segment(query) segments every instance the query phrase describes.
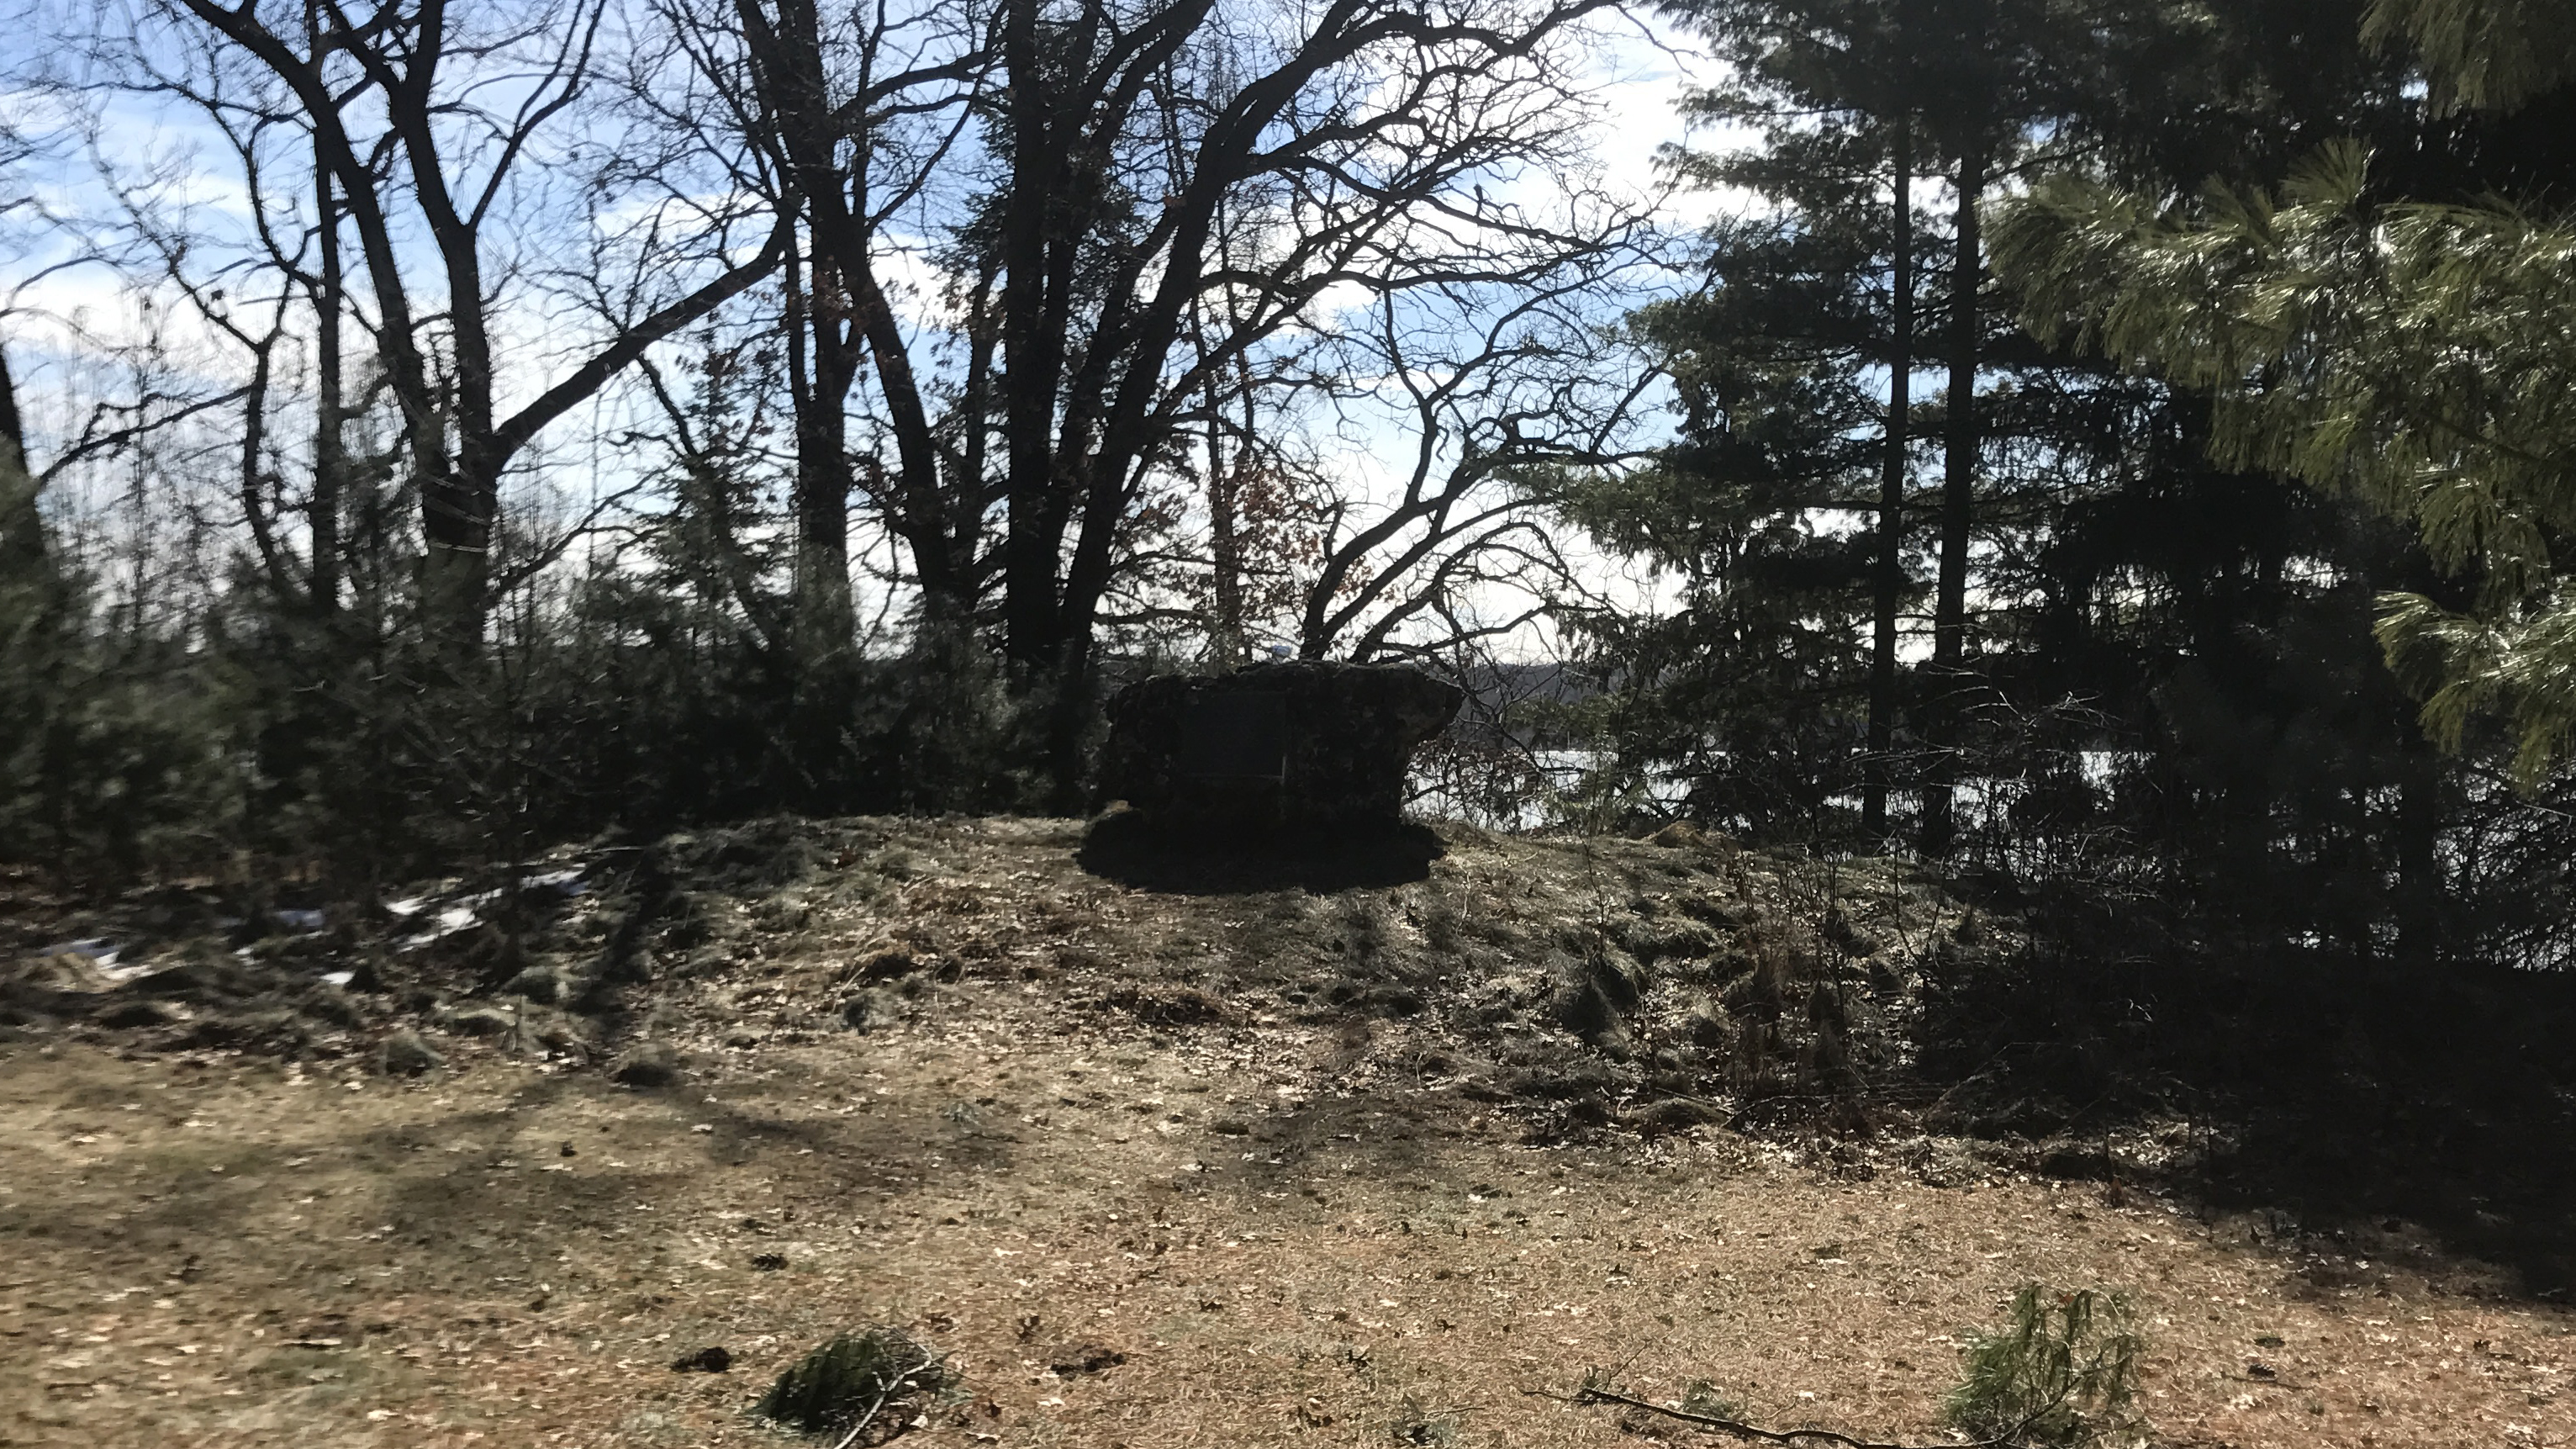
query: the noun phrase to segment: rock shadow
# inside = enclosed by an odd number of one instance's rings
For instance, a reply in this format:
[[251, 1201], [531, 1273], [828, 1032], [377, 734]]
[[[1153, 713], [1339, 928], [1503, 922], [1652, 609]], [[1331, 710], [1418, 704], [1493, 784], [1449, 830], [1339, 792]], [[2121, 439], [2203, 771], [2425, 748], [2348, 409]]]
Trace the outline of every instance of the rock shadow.
[[1075, 859], [1086, 873], [1138, 889], [1194, 896], [1259, 894], [1299, 888], [1317, 894], [1398, 886], [1428, 879], [1432, 863], [1446, 854], [1446, 846], [1431, 828], [1414, 822], [1331, 832], [1281, 832], [1233, 837], [1156, 830], [1142, 814], [1121, 811], [1092, 825]]

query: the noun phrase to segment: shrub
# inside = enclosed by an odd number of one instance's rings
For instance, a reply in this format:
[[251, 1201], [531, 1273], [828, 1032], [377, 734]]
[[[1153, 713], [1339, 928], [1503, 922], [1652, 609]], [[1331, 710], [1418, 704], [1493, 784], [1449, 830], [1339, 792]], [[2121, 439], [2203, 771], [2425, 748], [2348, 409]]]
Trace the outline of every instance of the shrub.
[[877, 1326], [856, 1334], [841, 1333], [789, 1366], [756, 1407], [759, 1414], [810, 1433], [842, 1433], [841, 1445], [882, 1443], [900, 1433], [951, 1389], [955, 1380], [945, 1357], [896, 1328]]
[[1410, 1446], [1449, 1446], [1458, 1442], [1457, 1426], [1453, 1417], [1439, 1413], [1415, 1396], [1408, 1395], [1404, 1401], [1402, 1411], [1390, 1426], [1391, 1437], [1396, 1444]]
[[2035, 1284], [2022, 1287], [2011, 1304], [2009, 1325], [2000, 1332], [1974, 1335], [1963, 1354], [1962, 1380], [1947, 1402], [1949, 1421], [1979, 1440], [2062, 1449], [2114, 1449], [2143, 1442], [2144, 1422], [2132, 1409], [2144, 1346], [2124, 1296], [2087, 1289], [2055, 1294]]

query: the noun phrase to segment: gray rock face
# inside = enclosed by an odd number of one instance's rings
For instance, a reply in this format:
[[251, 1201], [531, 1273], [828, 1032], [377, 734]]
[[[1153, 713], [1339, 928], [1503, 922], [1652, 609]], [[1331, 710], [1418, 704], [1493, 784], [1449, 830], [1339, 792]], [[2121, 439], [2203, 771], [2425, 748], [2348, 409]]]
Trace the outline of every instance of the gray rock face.
[[542, 1004], [555, 1004], [567, 995], [567, 984], [561, 972], [550, 967], [536, 966], [520, 971], [500, 988], [502, 994], [518, 996]]
[[509, 1033], [518, 1023], [518, 1019], [510, 1012], [494, 1007], [473, 1007], [450, 1012], [444, 1016], [442, 1023], [449, 1032], [465, 1036], [500, 1036]]
[[444, 1058], [414, 1031], [400, 1030], [388, 1035], [379, 1046], [379, 1069], [387, 1075], [417, 1076], [442, 1064]]
[[671, 1085], [678, 1080], [680, 1073], [677, 1057], [667, 1045], [648, 1042], [635, 1045], [611, 1067], [610, 1075], [613, 1080], [632, 1087], [653, 1088]]
[[1211, 834], [1340, 831], [1394, 826], [1399, 820], [1412, 750], [1439, 733], [1457, 713], [1464, 691], [1409, 668], [1297, 661], [1253, 666], [1227, 676], [1155, 676], [1126, 687], [1109, 703], [1110, 734], [1101, 765], [1104, 796], [1124, 800], [1158, 830]]

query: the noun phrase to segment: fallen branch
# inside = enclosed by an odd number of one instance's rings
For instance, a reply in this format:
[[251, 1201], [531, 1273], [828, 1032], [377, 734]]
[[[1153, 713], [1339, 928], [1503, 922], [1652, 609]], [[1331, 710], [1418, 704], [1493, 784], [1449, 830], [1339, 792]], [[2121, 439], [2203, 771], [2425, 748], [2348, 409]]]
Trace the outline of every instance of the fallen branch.
[[2030, 1426], [2059, 1406], [2055, 1399], [2000, 1434], [1981, 1440], [1950, 1442], [1938, 1445], [1912, 1445], [1866, 1440], [1833, 1430], [1817, 1428], [1772, 1429], [1720, 1416], [1673, 1408], [1619, 1392], [1589, 1378], [1570, 1396], [1526, 1389], [1529, 1394], [1579, 1406], [1611, 1404], [1638, 1409], [1744, 1439], [1787, 1445], [1811, 1440], [1850, 1449], [2009, 1449]]
[[1776, 1430], [1718, 1416], [1668, 1407], [1608, 1389], [1586, 1384], [1569, 1397], [1536, 1390], [1527, 1391], [1539, 1396], [1577, 1405], [1613, 1404], [1634, 1408], [1737, 1437], [1779, 1444], [1794, 1444], [1802, 1440], [1816, 1440], [1853, 1449], [1961, 1449], [1958, 1445], [1936, 1446], [1912, 1446], [1869, 1442], [1832, 1430], [1807, 1428]]

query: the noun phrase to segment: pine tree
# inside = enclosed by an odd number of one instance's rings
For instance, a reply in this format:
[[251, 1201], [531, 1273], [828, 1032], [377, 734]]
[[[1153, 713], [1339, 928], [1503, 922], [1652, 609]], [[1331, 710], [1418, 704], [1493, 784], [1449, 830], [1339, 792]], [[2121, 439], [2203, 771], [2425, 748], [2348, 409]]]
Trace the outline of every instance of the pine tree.
[[[2474, 583], [2464, 608], [2412, 588], [2383, 595], [2377, 631], [2393, 669], [2423, 697], [2422, 720], [2439, 741], [2456, 748], [2473, 719], [2496, 714], [2511, 724], [2520, 778], [2536, 781], [2576, 730], [2576, 596], [2555, 556], [2576, 522], [2576, 226], [2548, 202], [2389, 200], [2374, 188], [2370, 152], [2347, 139], [2324, 146], [2275, 191], [2214, 185], [2180, 209], [2091, 177], [2056, 177], [1998, 217], [1996, 247], [2034, 329], [2218, 398], [2216, 449], [2225, 462], [2280, 471], [2360, 498], [2412, 526], [2439, 566]], [[2420, 44], [2439, 105], [2513, 107], [2576, 73], [2576, 29], [2560, 6], [2492, 0], [2382, 0], [2371, 15], [2371, 32]]]
[[[1687, 443], [1673, 454], [1658, 506], [1701, 509], [1747, 539], [1841, 556], [1846, 573], [1801, 572], [1787, 593], [1759, 567], [1760, 550], [1724, 560], [1694, 612], [1793, 621], [1822, 636], [1865, 594], [1867, 667], [1858, 788], [1862, 834], [1885, 838], [1901, 757], [1934, 745], [1926, 805], [1927, 846], [1945, 849], [1950, 832], [1944, 749], [1955, 748], [1964, 713], [1970, 554], [1985, 433], [1976, 402], [1993, 356], [1977, 216], [1989, 179], [2023, 150], [2033, 121], [2056, 104], [2084, 35], [2056, 0], [1807, 0], [1794, 3], [1704, 0], [1681, 11], [1714, 41], [1736, 79], [1691, 103], [1698, 115], [1754, 129], [1760, 140], [1750, 152], [1679, 158], [1692, 180], [1755, 192], [1775, 210], [1771, 218], [1713, 229], [1704, 254], [1709, 283], [1699, 298], [1655, 311], [1643, 331], [1672, 357], [1684, 387]], [[1936, 437], [1944, 456], [1934, 558], [1933, 698], [1919, 695], [1900, 667], [1901, 618], [1916, 594], [1912, 471], [1919, 443]], [[1849, 678], [1807, 649], [1814, 672], [1779, 698], [1787, 708], [1848, 710]], [[1955, 199], [1945, 257], [1917, 208], [1917, 185], [1948, 180]], [[1791, 656], [1774, 651], [1756, 661], [1712, 656], [1709, 667], [1757, 677]], [[1914, 372], [1928, 361], [1947, 371], [1947, 393], [1918, 403]], [[1817, 483], [1802, 495], [1775, 486], [1791, 476]], [[1803, 430], [1771, 421], [1783, 412], [1803, 414]], [[1853, 456], [1863, 434], [1875, 434], [1866, 461]]]
[[1816, 828], [1833, 800], [1858, 792], [1866, 830], [1882, 833], [1895, 725], [1897, 623], [1914, 586], [1902, 540], [1910, 472], [1905, 393], [1911, 369], [1890, 364], [1906, 347], [1912, 286], [1899, 259], [1917, 225], [1909, 207], [1900, 229], [1895, 168], [1911, 166], [1904, 127], [1851, 108], [1815, 114], [1810, 101], [1835, 61], [1791, 36], [1736, 35], [1739, 85], [1695, 98], [1701, 116], [1762, 126], [1763, 145], [1747, 153], [1673, 158], [1694, 182], [1763, 195], [1771, 213], [1715, 225], [1704, 237], [1701, 285], [1692, 296], [1646, 309], [1633, 326], [1674, 377], [1683, 440], [1644, 474], [1599, 480], [1579, 493], [1575, 513], [1609, 543], [1678, 572], [1685, 607], [1671, 619], [1604, 621], [1601, 642], [1625, 682], [1623, 748], [1691, 778], [1703, 814], [1752, 831]]

